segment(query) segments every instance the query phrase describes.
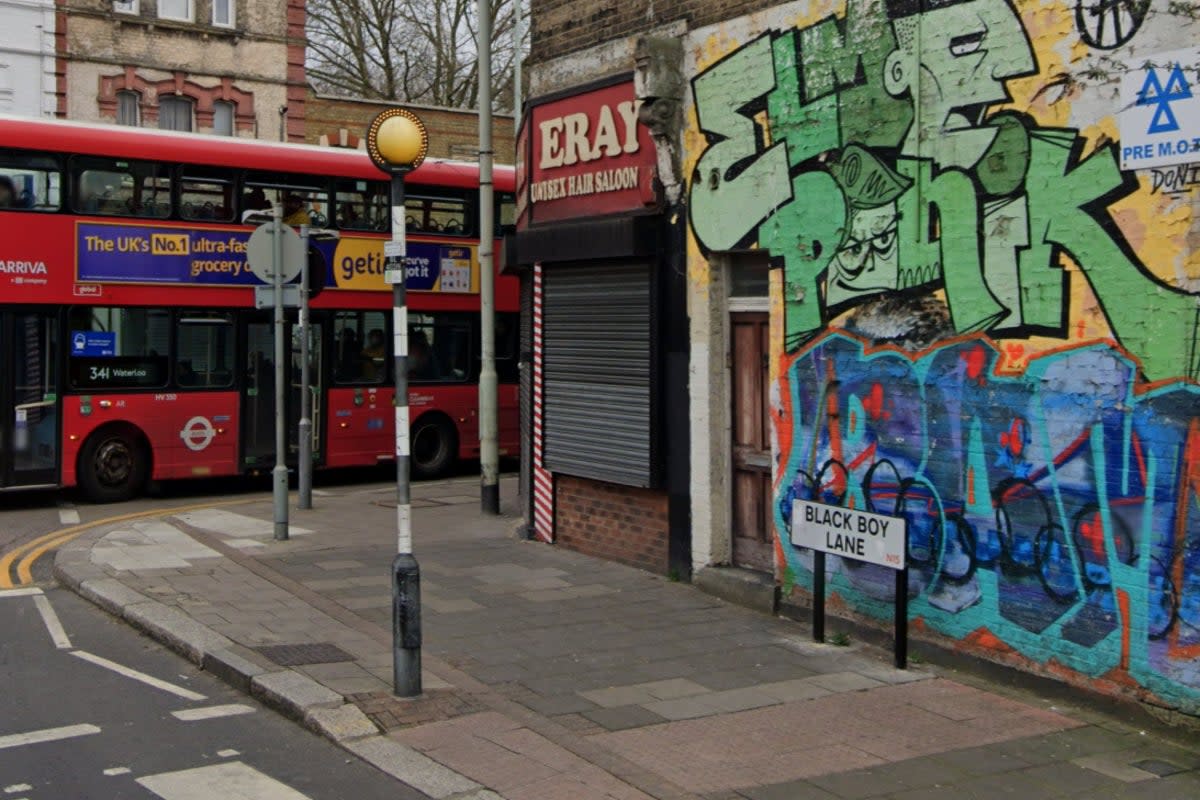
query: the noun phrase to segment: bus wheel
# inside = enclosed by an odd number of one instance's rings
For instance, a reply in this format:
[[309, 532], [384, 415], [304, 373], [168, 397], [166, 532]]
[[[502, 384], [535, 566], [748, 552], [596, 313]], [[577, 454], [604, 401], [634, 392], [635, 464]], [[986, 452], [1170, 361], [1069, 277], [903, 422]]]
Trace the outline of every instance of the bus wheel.
[[127, 500], [137, 495], [144, 487], [148, 473], [149, 462], [147, 450], [135, 436], [118, 428], [98, 431], [88, 439], [81, 451], [79, 462], [78, 478], [85, 495], [94, 503], [109, 503]]
[[446, 419], [435, 418], [419, 420], [412, 428], [410, 454], [411, 472], [415, 477], [426, 478], [440, 477], [448, 472], [456, 461], [458, 444], [456, 432], [452, 424]]

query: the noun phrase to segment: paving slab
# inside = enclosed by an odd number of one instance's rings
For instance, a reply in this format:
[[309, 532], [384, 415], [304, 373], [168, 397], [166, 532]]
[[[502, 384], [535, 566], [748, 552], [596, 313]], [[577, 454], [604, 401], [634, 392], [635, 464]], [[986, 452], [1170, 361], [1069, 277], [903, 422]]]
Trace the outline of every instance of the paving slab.
[[[294, 517], [296, 538], [274, 542], [270, 498], [112, 527], [66, 546], [55, 566], [61, 580], [115, 614], [131, 619], [244, 691], [250, 692], [430, 797], [482, 800], [699, 799], [712, 800], [878, 797], [935, 800], [941, 797], [1064, 796], [1171, 798], [1200, 796], [1197, 749], [1167, 744], [1098, 710], [1063, 709], [1022, 690], [967, 683], [935, 667], [893, 670], [890, 653], [856, 641], [846, 648], [813, 643], [802, 625], [735, 606], [665, 578], [556, 547], [515, 539], [512, 516], [483, 516], [465, 481], [414, 483], [415, 552], [425, 576], [422, 696], [409, 699], [392, 696], [390, 564], [394, 547], [392, 487], [333, 487]], [[352, 660], [282, 668], [265, 663], [252, 646], [334, 643]], [[515, 479], [501, 481], [506, 508], [515, 508]]]

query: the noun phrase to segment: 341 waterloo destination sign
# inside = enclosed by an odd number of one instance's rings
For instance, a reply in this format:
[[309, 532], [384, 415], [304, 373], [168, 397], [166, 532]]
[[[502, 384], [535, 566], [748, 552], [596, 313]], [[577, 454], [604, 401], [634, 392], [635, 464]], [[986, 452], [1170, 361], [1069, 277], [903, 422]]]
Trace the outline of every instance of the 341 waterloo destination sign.
[[655, 203], [655, 152], [648, 130], [637, 121], [638, 105], [631, 80], [534, 105], [519, 136], [517, 177], [519, 213], [535, 223], [640, 210]]

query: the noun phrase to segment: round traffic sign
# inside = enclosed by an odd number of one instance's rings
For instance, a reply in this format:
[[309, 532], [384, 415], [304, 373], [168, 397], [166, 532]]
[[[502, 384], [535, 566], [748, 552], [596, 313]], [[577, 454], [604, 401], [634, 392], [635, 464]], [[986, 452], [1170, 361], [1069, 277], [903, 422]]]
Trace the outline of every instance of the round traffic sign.
[[[274, 283], [274, 222], [267, 222], [255, 229], [248, 241], [246, 255], [248, 265], [252, 273], [266, 284]], [[301, 271], [304, 257], [303, 242], [299, 235], [291, 226], [280, 223], [282, 243], [282, 281], [286, 283], [294, 279]]]

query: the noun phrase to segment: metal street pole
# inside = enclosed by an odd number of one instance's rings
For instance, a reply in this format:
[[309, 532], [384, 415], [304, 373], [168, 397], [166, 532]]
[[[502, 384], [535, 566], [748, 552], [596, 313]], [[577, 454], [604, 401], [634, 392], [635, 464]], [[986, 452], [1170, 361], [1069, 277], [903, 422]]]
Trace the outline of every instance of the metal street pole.
[[418, 166], [425, 157], [428, 142], [427, 133], [419, 118], [405, 109], [392, 108], [379, 113], [369, 126], [367, 136], [368, 154], [377, 166], [391, 175], [391, 240], [385, 243], [385, 281], [393, 286], [393, 330], [395, 427], [397, 534], [397, 552], [392, 564], [393, 610], [393, 691], [397, 696], [410, 697], [421, 694], [421, 622], [419, 566], [413, 554], [411, 523], [409, 416], [407, 366], [408, 354], [405, 257], [406, 251], [406, 219], [404, 189], [404, 174]]
[[514, 135], [519, 133], [521, 118], [522, 77], [522, 50], [524, 35], [523, 0], [514, 0], [514, 65], [513, 88], [513, 109]]
[[484, 513], [499, 514], [498, 456], [498, 380], [495, 365], [494, 250], [494, 225], [491, 75], [491, 39], [492, 27], [489, 0], [477, 0], [477, 11], [479, 19], [478, 48], [479, 100], [479, 154], [480, 242], [479, 247], [481, 322], [481, 368], [479, 382], [479, 420], [481, 483], [481, 506]]
[[394, 694], [405, 697], [417, 696], [422, 693], [421, 674], [420, 586], [419, 566], [412, 552], [408, 383], [406, 280], [404, 257], [406, 250], [406, 221], [403, 173], [394, 173], [391, 180], [392, 237], [385, 247], [386, 261], [385, 272], [391, 272], [387, 279], [392, 283], [393, 301], [393, 331], [396, 459], [397, 467], [397, 553], [393, 561], [393, 668]]
[[310, 361], [309, 283], [309, 261], [308, 257], [309, 239], [309, 225], [303, 224], [300, 228], [303, 258], [301, 263], [299, 321], [301, 340], [301, 416], [298, 428], [299, 443], [298, 508], [312, 509], [312, 407]]
[[289, 539], [288, 522], [288, 480], [286, 462], [286, 440], [285, 391], [286, 387], [283, 285], [283, 249], [281, 208], [277, 203], [272, 209], [274, 268], [273, 272], [274, 308], [274, 349], [275, 363], [274, 367], [275, 395], [275, 466], [273, 470], [274, 540], [285, 540]]

